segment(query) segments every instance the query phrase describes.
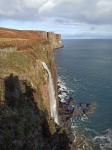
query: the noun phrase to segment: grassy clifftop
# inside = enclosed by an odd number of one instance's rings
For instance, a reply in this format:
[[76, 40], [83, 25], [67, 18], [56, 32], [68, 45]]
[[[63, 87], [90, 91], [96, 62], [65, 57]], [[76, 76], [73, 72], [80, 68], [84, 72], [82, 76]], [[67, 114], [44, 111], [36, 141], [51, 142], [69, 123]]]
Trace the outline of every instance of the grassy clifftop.
[[4, 48], [5, 47], [17, 47], [19, 51], [20, 50], [24, 50], [30, 48], [32, 48], [33, 45], [38, 42], [39, 43], [44, 39], [40, 37], [37, 32], [31, 31], [27, 31], [17, 30], [4, 28], [0, 28], [0, 47]]
[[51, 43], [52, 47], [55, 48], [62, 47], [63, 45], [61, 43], [61, 35], [59, 34], [54, 34], [53, 32], [39, 31], [35, 31], [21, 30], [17, 30], [4, 28], [0, 28], [0, 46], [1, 48], [8, 47], [17, 47], [18, 50], [28, 50], [28, 49], [30, 50], [36, 46], [36, 47], [42, 43], [46, 44]]

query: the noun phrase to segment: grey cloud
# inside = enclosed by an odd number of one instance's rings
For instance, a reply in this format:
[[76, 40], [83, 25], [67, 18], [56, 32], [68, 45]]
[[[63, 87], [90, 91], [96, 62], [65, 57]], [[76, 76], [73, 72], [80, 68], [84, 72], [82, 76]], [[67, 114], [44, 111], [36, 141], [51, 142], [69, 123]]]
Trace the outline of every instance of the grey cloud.
[[9, 1], [5, 0], [0, 0], [0, 20], [10, 19], [13, 20], [29, 21], [33, 21], [38, 19], [34, 16], [37, 15], [35, 16], [39, 16], [38, 13], [38, 7], [34, 8], [36, 7], [32, 7], [34, 6], [29, 4], [31, 3], [26, 3], [29, 1], [25, 0], [7, 0]]
[[79, 22], [95, 24], [110, 24], [112, 23], [112, 19], [111, 15], [112, 13], [112, 1], [110, 0], [81, 0], [75, 1], [67, 0], [63, 1], [65, 0], [61, 1], [61, 3], [57, 3], [59, 4], [56, 7], [56, 11], [58, 8], [58, 11], [56, 12], [54, 11], [55, 16], [57, 12], [57, 15], [61, 17], [65, 17], [73, 20]]
[[96, 24], [112, 24], [112, 16], [111, 18], [112, 10], [112, 1], [110, 0], [40, 0], [0, 0], [0, 20], [7, 19], [17, 20], [26, 21], [38, 21], [41, 19], [46, 18], [51, 19], [49, 18], [54, 18], [54, 21], [61, 23], [69, 22], [71, 19], [73, 24], [75, 22], [79, 23]]
[[91, 30], [95, 30], [95, 28], [93, 27], [91, 27]]

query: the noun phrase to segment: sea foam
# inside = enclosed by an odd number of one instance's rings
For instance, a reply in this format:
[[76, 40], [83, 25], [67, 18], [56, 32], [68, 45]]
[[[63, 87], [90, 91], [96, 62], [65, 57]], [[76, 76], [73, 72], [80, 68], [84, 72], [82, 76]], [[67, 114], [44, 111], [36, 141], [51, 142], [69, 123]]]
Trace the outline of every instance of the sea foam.
[[98, 142], [100, 145], [100, 149], [103, 150], [112, 150], [112, 129], [110, 128], [105, 131], [104, 132], [105, 134], [100, 135], [95, 137], [94, 139], [93, 137], [93, 142], [96, 143]]

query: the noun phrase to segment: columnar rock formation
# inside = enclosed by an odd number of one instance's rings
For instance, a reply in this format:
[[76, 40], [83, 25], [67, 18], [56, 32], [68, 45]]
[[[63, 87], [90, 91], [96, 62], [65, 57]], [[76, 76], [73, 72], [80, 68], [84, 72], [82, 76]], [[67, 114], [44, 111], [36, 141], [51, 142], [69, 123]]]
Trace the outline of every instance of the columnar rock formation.
[[56, 48], [63, 47], [62, 43], [61, 42], [61, 34], [56, 34], [52, 32], [47, 32], [47, 38], [52, 44], [53, 48]]

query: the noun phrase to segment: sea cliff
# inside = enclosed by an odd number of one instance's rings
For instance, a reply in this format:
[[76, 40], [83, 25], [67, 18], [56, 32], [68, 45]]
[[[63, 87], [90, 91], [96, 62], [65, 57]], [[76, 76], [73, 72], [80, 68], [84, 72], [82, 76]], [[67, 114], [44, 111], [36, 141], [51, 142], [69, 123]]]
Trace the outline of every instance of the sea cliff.
[[22, 149], [32, 149], [37, 150], [37, 149], [41, 150], [48, 149], [48, 150], [53, 149], [61, 150], [64, 149], [69, 150], [69, 142], [68, 138], [64, 129], [57, 125], [51, 117], [50, 100], [48, 85], [49, 80], [48, 74], [42, 65], [42, 62], [45, 62], [49, 69], [51, 73], [53, 80], [55, 92], [55, 96], [57, 100], [58, 105], [57, 84], [57, 74], [56, 65], [53, 52], [53, 49], [63, 47], [61, 40], [61, 34], [54, 34], [53, 32], [37, 31], [16, 30], [12, 29], [0, 28], [0, 149]]

